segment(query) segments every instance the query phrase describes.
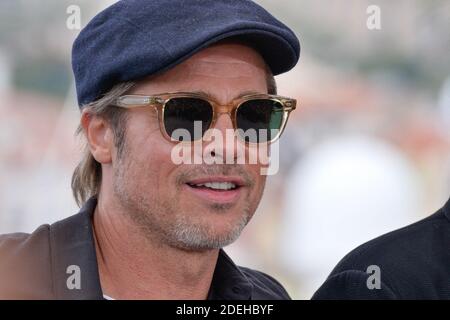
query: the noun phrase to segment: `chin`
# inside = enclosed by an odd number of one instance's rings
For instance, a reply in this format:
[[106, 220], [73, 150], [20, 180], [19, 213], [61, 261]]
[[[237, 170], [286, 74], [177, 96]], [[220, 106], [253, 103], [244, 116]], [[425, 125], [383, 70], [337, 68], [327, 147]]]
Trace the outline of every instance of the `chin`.
[[231, 221], [226, 221], [216, 218], [215, 221], [207, 221], [203, 220], [202, 223], [190, 223], [177, 226], [173, 239], [179, 247], [190, 250], [199, 250], [216, 249], [221, 248], [230, 244], [237, 240], [248, 221], [246, 217], [243, 216], [238, 219], [234, 219]]

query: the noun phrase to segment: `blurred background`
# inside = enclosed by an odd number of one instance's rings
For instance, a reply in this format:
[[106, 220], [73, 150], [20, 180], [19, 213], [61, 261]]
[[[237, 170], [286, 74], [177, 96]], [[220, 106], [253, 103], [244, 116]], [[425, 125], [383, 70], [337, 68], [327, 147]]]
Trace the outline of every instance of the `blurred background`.
[[[294, 299], [309, 299], [341, 258], [355, 247], [377, 236], [423, 218], [439, 209], [450, 195], [450, 1], [446, 0], [334, 0], [259, 0], [260, 4], [293, 29], [300, 38], [302, 49], [300, 62], [292, 72], [276, 77], [280, 94], [297, 98], [300, 106], [293, 114], [280, 144], [280, 172], [269, 178], [265, 194], [256, 214], [238, 241], [226, 249], [237, 263], [262, 270], [280, 280]], [[82, 28], [98, 12], [115, 1], [17, 0], [1, 0], [0, 5], [0, 233], [19, 231], [30, 232], [43, 223], [50, 223], [76, 213], [78, 209], [72, 197], [70, 186], [71, 174], [79, 159], [82, 144], [74, 135], [79, 119], [71, 66], [71, 45], [80, 30], [67, 27], [67, 21], [73, 12], [67, 9], [73, 4], [80, 8]], [[380, 29], [370, 29], [366, 24], [374, 11], [367, 11], [371, 4], [380, 9]]]

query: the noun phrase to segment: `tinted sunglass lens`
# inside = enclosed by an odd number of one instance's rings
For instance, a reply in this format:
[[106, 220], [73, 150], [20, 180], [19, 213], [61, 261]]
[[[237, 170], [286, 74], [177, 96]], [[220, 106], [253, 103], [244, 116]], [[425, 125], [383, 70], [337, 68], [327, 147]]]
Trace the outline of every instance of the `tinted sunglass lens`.
[[[173, 98], [166, 102], [164, 110], [163, 120], [166, 132], [173, 140], [182, 141], [190, 140], [191, 141], [201, 139], [206, 130], [208, 129], [211, 123], [213, 115], [213, 109], [209, 102], [198, 98], [180, 97]], [[201, 123], [201, 128], [195, 126], [199, 126]]]
[[282, 104], [280, 102], [268, 99], [255, 99], [244, 102], [238, 109], [236, 116], [237, 127], [244, 141], [248, 142], [257, 143], [265, 142], [273, 140], [281, 128], [283, 121], [283, 117], [284, 113]]

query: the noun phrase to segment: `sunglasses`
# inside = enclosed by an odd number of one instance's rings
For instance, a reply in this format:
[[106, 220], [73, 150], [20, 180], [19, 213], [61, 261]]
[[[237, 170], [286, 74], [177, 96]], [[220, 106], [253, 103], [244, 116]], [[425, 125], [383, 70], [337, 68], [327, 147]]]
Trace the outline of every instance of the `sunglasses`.
[[[153, 106], [157, 111], [162, 135], [168, 140], [174, 142], [186, 141], [178, 137], [177, 130], [185, 130], [192, 141], [202, 139], [208, 129], [213, 128], [219, 114], [225, 113], [229, 115], [232, 121], [234, 129], [240, 139], [246, 143], [272, 143], [280, 137], [286, 125], [290, 112], [296, 108], [296, 100], [276, 95], [260, 94], [254, 94], [238, 97], [226, 105], [222, 105], [202, 94], [198, 93], [177, 92], [175, 93], [167, 93], [150, 96], [136, 95], [125, 95], [118, 98], [112, 105], [119, 107], [130, 108]], [[201, 123], [201, 130], [196, 130], [196, 126]]]

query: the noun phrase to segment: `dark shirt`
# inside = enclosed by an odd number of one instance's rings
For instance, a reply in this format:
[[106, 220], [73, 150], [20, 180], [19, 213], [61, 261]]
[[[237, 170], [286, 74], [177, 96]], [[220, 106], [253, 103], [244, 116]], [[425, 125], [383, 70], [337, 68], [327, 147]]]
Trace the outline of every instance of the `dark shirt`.
[[[314, 295], [312, 299], [450, 299], [450, 199], [444, 207], [432, 215], [418, 222], [365, 243], [347, 255], [335, 268], [325, 282]], [[366, 269], [371, 265], [379, 266], [381, 289], [368, 289], [373, 286], [375, 271]], [[368, 279], [371, 286], [367, 285]]]
[[[94, 197], [87, 201], [78, 214], [50, 225], [42, 225], [31, 234], [19, 233], [0, 235], [0, 299], [104, 299], [100, 283], [91, 220], [98, 200]], [[218, 258], [208, 298], [212, 300], [226, 300], [291, 299], [284, 288], [273, 278], [261, 272], [247, 268], [236, 266], [221, 248]], [[71, 283], [70, 276], [74, 274], [71, 266], [79, 267], [80, 283], [80, 288], [74, 287]]]

